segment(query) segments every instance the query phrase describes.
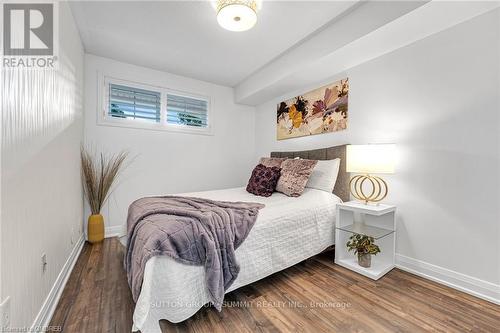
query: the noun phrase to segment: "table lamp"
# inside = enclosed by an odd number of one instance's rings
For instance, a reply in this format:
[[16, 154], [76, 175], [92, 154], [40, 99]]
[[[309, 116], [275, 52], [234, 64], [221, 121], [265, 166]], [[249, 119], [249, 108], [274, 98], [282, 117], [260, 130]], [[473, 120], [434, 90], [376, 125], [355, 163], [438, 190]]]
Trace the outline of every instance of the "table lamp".
[[[367, 204], [371, 202], [379, 202], [387, 196], [388, 189], [387, 184], [382, 178], [371, 175], [375, 174], [385, 173], [389, 174], [394, 173], [395, 155], [395, 144], [367, 144], [365, 145], [347, 145], [346, 171], [361, 174], [352, 177], [349, 184], [352, 195], [357, 199], [363, 201]], [[371, 186], [371, 192], [365, 194], [363, 184], [368, 181]]]

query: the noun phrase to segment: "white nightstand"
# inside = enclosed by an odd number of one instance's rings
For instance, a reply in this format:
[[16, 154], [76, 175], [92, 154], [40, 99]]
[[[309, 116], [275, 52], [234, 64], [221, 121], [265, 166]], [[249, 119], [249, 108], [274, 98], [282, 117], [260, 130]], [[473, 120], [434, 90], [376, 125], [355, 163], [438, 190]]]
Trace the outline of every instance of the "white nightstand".
[[[396, 207], [391, 205], [382, 204], [376, 205], [371, 204], [367, 205], [361, 202], [351, 201], [337, 205], [336, 210], [335, 245], [335, 263], [375, 280], [378, 279], [395, 267], [395, 246], [396, 232], [395, 215]], [[376, 255], [372, 255], [370, 268], [365, 268], [359, 265], [357, 261], [357, 257], [352, 251], [348, 252], [346, 244], [352, 234], [361, 234], [373, 237], [376, 243], [380, 248], [381, 252]]]

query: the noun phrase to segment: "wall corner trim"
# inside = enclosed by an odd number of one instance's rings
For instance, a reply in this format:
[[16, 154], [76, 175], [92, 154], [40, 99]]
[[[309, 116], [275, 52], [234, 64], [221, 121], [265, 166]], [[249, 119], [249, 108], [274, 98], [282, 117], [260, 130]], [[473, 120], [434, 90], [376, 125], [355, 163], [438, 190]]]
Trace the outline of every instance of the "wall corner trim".
[[75, 245], [67, 260], [61, 270], [43, 304], [33, 323], [30, 331], [35, 331], [35, 329], [45, 328], [49, 325], [65, 286], [73, 269], [85, 243], [84, 236], [81, 236]]
[[480, 298], [496, 304], [500, 305], [500, 285], [486, 281], [448, 269], [399, 254], [396, 254], [396, 267], [400, 269], [419, 276]]

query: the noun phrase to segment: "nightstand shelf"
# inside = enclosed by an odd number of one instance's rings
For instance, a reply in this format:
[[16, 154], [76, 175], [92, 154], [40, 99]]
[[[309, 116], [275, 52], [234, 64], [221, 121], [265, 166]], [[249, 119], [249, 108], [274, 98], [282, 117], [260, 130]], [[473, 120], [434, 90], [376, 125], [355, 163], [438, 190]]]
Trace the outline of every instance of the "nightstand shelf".
[[375, 239], [379, 239], [388, 235], [396, 231], [392, 230], [373, 226], [358, 222], [352, 223], [354, 224], [336, 228], [343, 231], [352, 233], [353, 234], [359, 234], [373, 237]]
[[[378, 279], [395, 267], [395, 248], [396, 232], [395, 215], [396, 207], [384, 204], [376, 205], [366, 205], [360, 202], [352, 201], [337, 205], [337, 212], [335, 236], [337, 245], [335, 251], [335, 263], [363, 275], [375, 280]], [[376, 243], [382, 251], [376, 255], [371, 255], [371, 267], [367, 268], [363, 267], [358, 264], [357, 257], [353, 252], [349, 252], [345, 244], [353, 234], [359, 234], [373, 237]]]
[[365, 268], [359, 265], [355, 257], [338, 260], [337, 264], [370, 278], [377, 280], [395, 267], [391, 262], [385, 262], [377, 260], [376, 256], [372, 256], [371, 263], [371, 268]]
[[351, 201], [340, 204], [343, 210], [349, 210], [355, 212], [362, 213], [366, 213], [371, 215], [378, 216], [386, 214], [395, 211], [395, 206], [391, 205], [383, 204], [366, 204], [362, 202], [356, 201]]

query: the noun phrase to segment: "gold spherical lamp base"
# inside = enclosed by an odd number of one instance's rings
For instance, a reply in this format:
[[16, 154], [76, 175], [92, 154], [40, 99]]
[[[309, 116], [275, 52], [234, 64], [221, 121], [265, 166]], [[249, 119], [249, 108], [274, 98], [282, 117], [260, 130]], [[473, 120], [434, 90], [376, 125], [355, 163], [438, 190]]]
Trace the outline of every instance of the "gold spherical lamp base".
[[[357, 175], [351, 178], [349, 186], [350, 186], [351, 193], [357, 200], [363, 201], [367, 204], [370, 202], [379, 202], [384, 199], [387, 195], [388, 191], [387, 183], [383, 179], [379, 177], [367, 174], [365, 175]], [[372, 189], [369, 194], [365, 194], [363, 184], [368, 181], [371, 185]]]

